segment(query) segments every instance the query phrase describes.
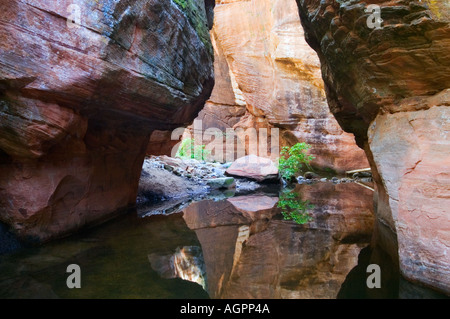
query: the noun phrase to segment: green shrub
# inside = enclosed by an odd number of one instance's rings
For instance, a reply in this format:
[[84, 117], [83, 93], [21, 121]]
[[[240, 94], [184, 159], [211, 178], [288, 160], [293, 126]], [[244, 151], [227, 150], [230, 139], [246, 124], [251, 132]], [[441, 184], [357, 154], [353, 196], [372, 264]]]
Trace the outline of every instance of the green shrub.
[[280, 152], [279, 165], [279, 171], [282, 178], [288, 181], [292, 179], [306, 167], [311, 170], [309, 163], [314, 157], [306, 153], [312, 147], [308, 144], [303, 142], [295, 144], [291, 147], [284, 146]]
[[292, 220], [298, 224], [304, 224], [312, 220], [312, 218], [307, 211], [314, 208], [314, 205], [310, 204], [308, 200], [303, 201], [300, 195], [294, 190], [292, 191], [286, 191], [281, 194], [277, 207], [282, 208], [282, 214], [285, 220]]
[[211, 153], [211, 151], [205, 149], [205, 145], [197, 145], [195, 144], [195, 140], [192, 138], [186, 138], [188, 139], [183, 139], [180, 146], [178, 150], [177, 149], [176, 157], [187, 159], [206, 160], [207, 158]]

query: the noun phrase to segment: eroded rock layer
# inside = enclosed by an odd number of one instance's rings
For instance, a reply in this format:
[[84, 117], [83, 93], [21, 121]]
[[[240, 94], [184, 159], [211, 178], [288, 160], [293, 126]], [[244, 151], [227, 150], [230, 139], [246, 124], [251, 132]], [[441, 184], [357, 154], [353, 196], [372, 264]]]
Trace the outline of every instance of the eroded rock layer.
[[[399, 249], [400, 269], [405, 277], [450, 293], [450, 216], [448, 208], [450, 204], [450, 141], [449, 137], [450, 73], [450, 9], [448, 1], [367, 1], [297, 0], [301, 19], [308, 43], [316, 50], [321, 60], [322, 72], [330, 108], [343, 129], [354, 134], [359, 145], [364, 148], [370, 161], [377, 185], [377, 212], [379, 219], [397, 233]], [[369, 4], [375, 4], [382, 20], [378, 28], [370, 28], [375, 19], [373, 6], [369, 13]]]
[[[215, 61], [216, 83], [212, 94], [205, 107], [201, 112], [198, 119], [203, 121], [203, 130], [217, 128], [225, 132], [227, 128], [233, 128], [240, 139], [240, 143], [244, 143], [245, 130], [256, 128], [259, 145], [246, 141], [246, 153], [264, 156], [258, 148], [262, 143], [260, 129], [266, 129], [268, 138], [267, 147], [263, 147], [269, 156], [275, 158], [280, 155], [271, 138], [274, 128], [279, 130], [280, 146], [292, 145], [298, 142], [306, 142], [312, 145], [311, 152], [316, 158], [312, 164], [323, 168], [329, 167], [339, 171], [367, 167], [368, 164], [363, 151], [357, 147], [352, 134], [346, 133], [341, 129], [328, 108], [320, 72], [320, 63], [317, 55], [305, 41], [296, 6], [295, 1], [269, 0], [252, 0], [250, 1], [216, 1], [214, 26], [211, 35], [215, 52]], [[230, 147], [224, 154], [235, 151]], [[211, 138], [206, 136], [206, 142]]]
[[208, 32], [211, 25], [213, 1], [181, 2], [152, 0], [124, 1], [12, 1], [0, 0], [0, 220], [9, 223], [22, 238], [44, 240], [63, 235], [108, 217], [114, 212], [135, 202], [140, 172], [150, 134], [154, 130], [168, 130], [190, 123], [203, 106], [213, 87], [212, 51]]

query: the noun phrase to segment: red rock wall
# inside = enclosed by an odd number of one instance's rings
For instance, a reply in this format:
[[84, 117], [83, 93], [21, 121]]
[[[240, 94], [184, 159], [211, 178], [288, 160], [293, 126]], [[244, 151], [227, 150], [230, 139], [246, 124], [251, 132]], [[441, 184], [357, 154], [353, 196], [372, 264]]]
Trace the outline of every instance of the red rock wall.
[[[280, 128], [280, 146], [292, 145], [298, 142], [307, 142], [313, 146], [311, 152], [316, 158], [313, 164], [322, 168], [329, 167], [339, 171], [367, 167], [368, 164], [363, 151], [357, 147], [352, 134], [345, 133], [339, 126], [328, 108], [317, 55], [305, 41], [296, 6], [295, 1], [267, 0], [254, 0], [250, 1], [216, 1], [214, 28], [211, 32], [215, 54], [215, 63], [216, 83], [211, 97], [197, 119], [203, 120], [203, 130], [216, 126], [223, 131], [227, 128], [264, 128], [268, 129], [270, 144], [270, 128]], [[251, 148], [247, 144], [247, 153], [252, 153]], [[278, 152], [271, 157], [278, 157]]]
[[[188, 11], [183, 11], [172, 1], [148, 0], [130, 1], [79, 1], [79, 21], [68, 8], [72, 1], [0, 1], [0, 219], [11, 225], [20, 236], [41, 241], [70, 233], [82, 227], [103, 220], [119, 210], [135, 203], [138, 181], [150, 133], [154, 130], [169, 130], [190, 123], [203, 106], [213, 87], [213, 76], [211, 43], [202, 36], [208, 35], [211, 0], [206, 7], [200, 2], [195, 15], [205, 23], [194, 25]], [[68, 18], [78, 23], [74, 28], [68, 22]]]
[[[450, 141], [448, 133], [449, 122], [450, 86], [450, 9], [448, 1], [353, 1], [347, 4], [341, 1], [297, 0], [301, 19], [308, 43], [316, 50], [321, 60], [323, 77], [331, 110], [344, 130], [354, 133], [358, 144], [364, 147], [371, 164], [377, 186], [376, 201], [378, 218], [397, 234], [400, 269], [405, 277], [450, 293], [450, 216], [448, 208], [450, 204]], [[368, 28], [366, 8], [370, 4], [380, 5], [383, 22], [379, 29]]]

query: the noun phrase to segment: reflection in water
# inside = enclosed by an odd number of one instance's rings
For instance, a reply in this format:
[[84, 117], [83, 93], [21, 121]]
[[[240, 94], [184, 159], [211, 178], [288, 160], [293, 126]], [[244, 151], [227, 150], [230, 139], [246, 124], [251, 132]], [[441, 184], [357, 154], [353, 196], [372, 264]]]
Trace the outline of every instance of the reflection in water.
[[[203, 250], [208, 284], [208, 294], [213, 298], [336, 298], [340, 288], [350, 270], [357, 265], [358, 255], [361, 249], [368, 245], [373, 225], [372, 202], [372, 192], [353, 184], [340, 185], [326, 184], [296, 186], [295, 193], [300, 193], [305, 199], [313, 204], [310, 214], [315, 217], [308, 223], [301, 226], [295, 222], [283, 220], [280, 209], [267, 196], [258, 196], [238, 197], [238, 205], [234, 205], [232, 200], [218, 202], [204, 201], [193, 204], [184, 210], [183, 218], [190, 229], [195, 231]], [[287, 200], [298, 201], [296, 196]]]
[[[241, 225], [238, 230], [238, 234], [236, 242], [234, 255], [233, 258], [233, 265], [232, 269], [236, 269], [236, 265], [240, 259], [242, 251], [242, 249], [245, 243], [248, 239], [250, 235], [250, 229], [248, 225]], [[232, 272], [231, 277], [233, 274]]]
[[188, 246], [181, 249], [177, 249], [173, 257], [173, 262], [175, 269], [176, 276], [182, 279], [194, 282], [200, 285], [206, 290], [205, 272], [203, 269], [203, 259], [201, 255], [201, 248], [196, 246]]
[[[235, 197], [217, 201], [207, 200], [193, 203], [179, 212], [167, 216], [157, 215], [142, 218], [147, 212], [133, 212], [92, 230], [40, 247], [24, 249], [11, 254], [0, 256], [0, 298], [254, 298], [280, 298], [393, 297], [423, 295], [410, 285], [398, 280], [398, 273], [392, 272], [385, 275], [395, 287], [386, 284], [387, 292], [368, 292], [365, 286], [365, 264], [374, 261], [382, 266], [387, 257], [375, 249], [367, 248], [372, 235], [374, 220], [372, 212], [372, 192], [355, 184], [342, 184], [321, 183], [313, 185], [298, 185], [294, 192], [301, 195], [301, 199], [314, 205], [309, 211], [312, 219], [303, 224], [285, 220], [278, 206], [278, 192]], [[80, 265], [82, 272], [82, 289], [67, 289], [66, 284], [66, 266], [73, 263]], [[396, 267], [387, 264], [387, 269]]]
[[185, 246], [181, 248], [177, 247], [173, 255], [164, 255], [152, 254], [148, 256], [152, 269], [158, 272], [161, 277], [167, 279], [174, 278], [178, 278], [199, 284], [205, 290], [207, 290], [202, 252], [200, 246]]
[[281, 212], [285, 220], [292, 220], [298, 224], [304, 224], [312, 220], [312, 218], [308, 211], [314, 208], [314, 205], [310, 204], [309, 201], [303, 201], [300, 194], [294, 190], [288, 190], [282, 191], [277, 206], [281, 208]]

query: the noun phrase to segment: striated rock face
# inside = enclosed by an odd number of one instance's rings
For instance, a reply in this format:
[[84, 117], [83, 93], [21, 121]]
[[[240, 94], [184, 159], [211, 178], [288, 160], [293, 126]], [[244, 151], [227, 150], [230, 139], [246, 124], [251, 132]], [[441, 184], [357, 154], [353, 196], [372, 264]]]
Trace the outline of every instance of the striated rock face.
[[71, 232], [85, 225], [100, 221], [119, 209], [134, 203], [142, 164], [150, 134], [154, 130], [167, 130], [190, 123], [209, 96], [213, 86], [212, 52], [208, 34], [212, 19], [212, 1], [202, 1], [177, 4], [172, 1], [141, 0], [137, 1], [70, 1], [12, 1], [0, 0], [0, 219], [11, 225], [22, 238], [45, 240]]
[[338, 171], [367, 167], [368, 163], [362, 150], [357, 147], [352, 134], [344, 133], [329, 111], [320, 72], [320, 63], [317, 55], [305, 41], [295, 1], [275, 0], [253, 0], [249, 1], [216, 1], [214, 26], [211, 32], [215, 54], [216, 83], [212, 95], [197, 118], [203, 120], [203, 130], [214, 127], [224, 131], [228, 128], [234, 128], [241, 142], [246, 144], [247, 154], [264, 155], [244, 141], [245, 135], [237, 129], [267, 129], [268, 137], [268, 153], [274, 158], [279, 155], [270, 138], [274, 128], [278, 128], [281, 146], [292, 145], [298, 142], [306, 142], [314, 145], [311, 152], [316, 158], [313, 164], [322, 168], [331, 167]]
[[[318, 52], [322, 66], [322, 72], [330, 108], [345, 131], [354, 133], [358, 144], [365, 149], [375, 176], [377, 187], [377, 212], [379, 219], [397, 233], [400, 268], [405, 277], [450, 293], [450, 216], [448, 208], [450, 204], [450, 141], [449, 137], [450, 73], [450, 9], [448, 1], [341, 1], [297, 0], [301, 19], [308, 43]], [[369, 29], [367, 22], [369, 15], [365, 11], [370, 3], [380, 5], [382, 23], [379, 29]]]
[[275, 206], [279, 198], [260, 195], [242, 196], [231, 198], [225, 201], [204, 201], [192, 204], [184, 210], [183, 217], [188, 227], [195, 231], [203, 252], [208, 291], [211, 298], [257, 298], [261, 299], [272, 298], [294, 299], [305, 298], [336, 298], [341, 287], [351, 269], [357, 265], [359, 252], [369, 242], [373, 226], [372, 192], [353, 183], [334, 185], [330, 182], [314, 185], [297, 185], [295, 192], [301, 194], [302, 200], [308, 200], [315, 206], [310, 212], [312, 219], [310, 223], [302, 225], [282, 220], [280, 209]]

